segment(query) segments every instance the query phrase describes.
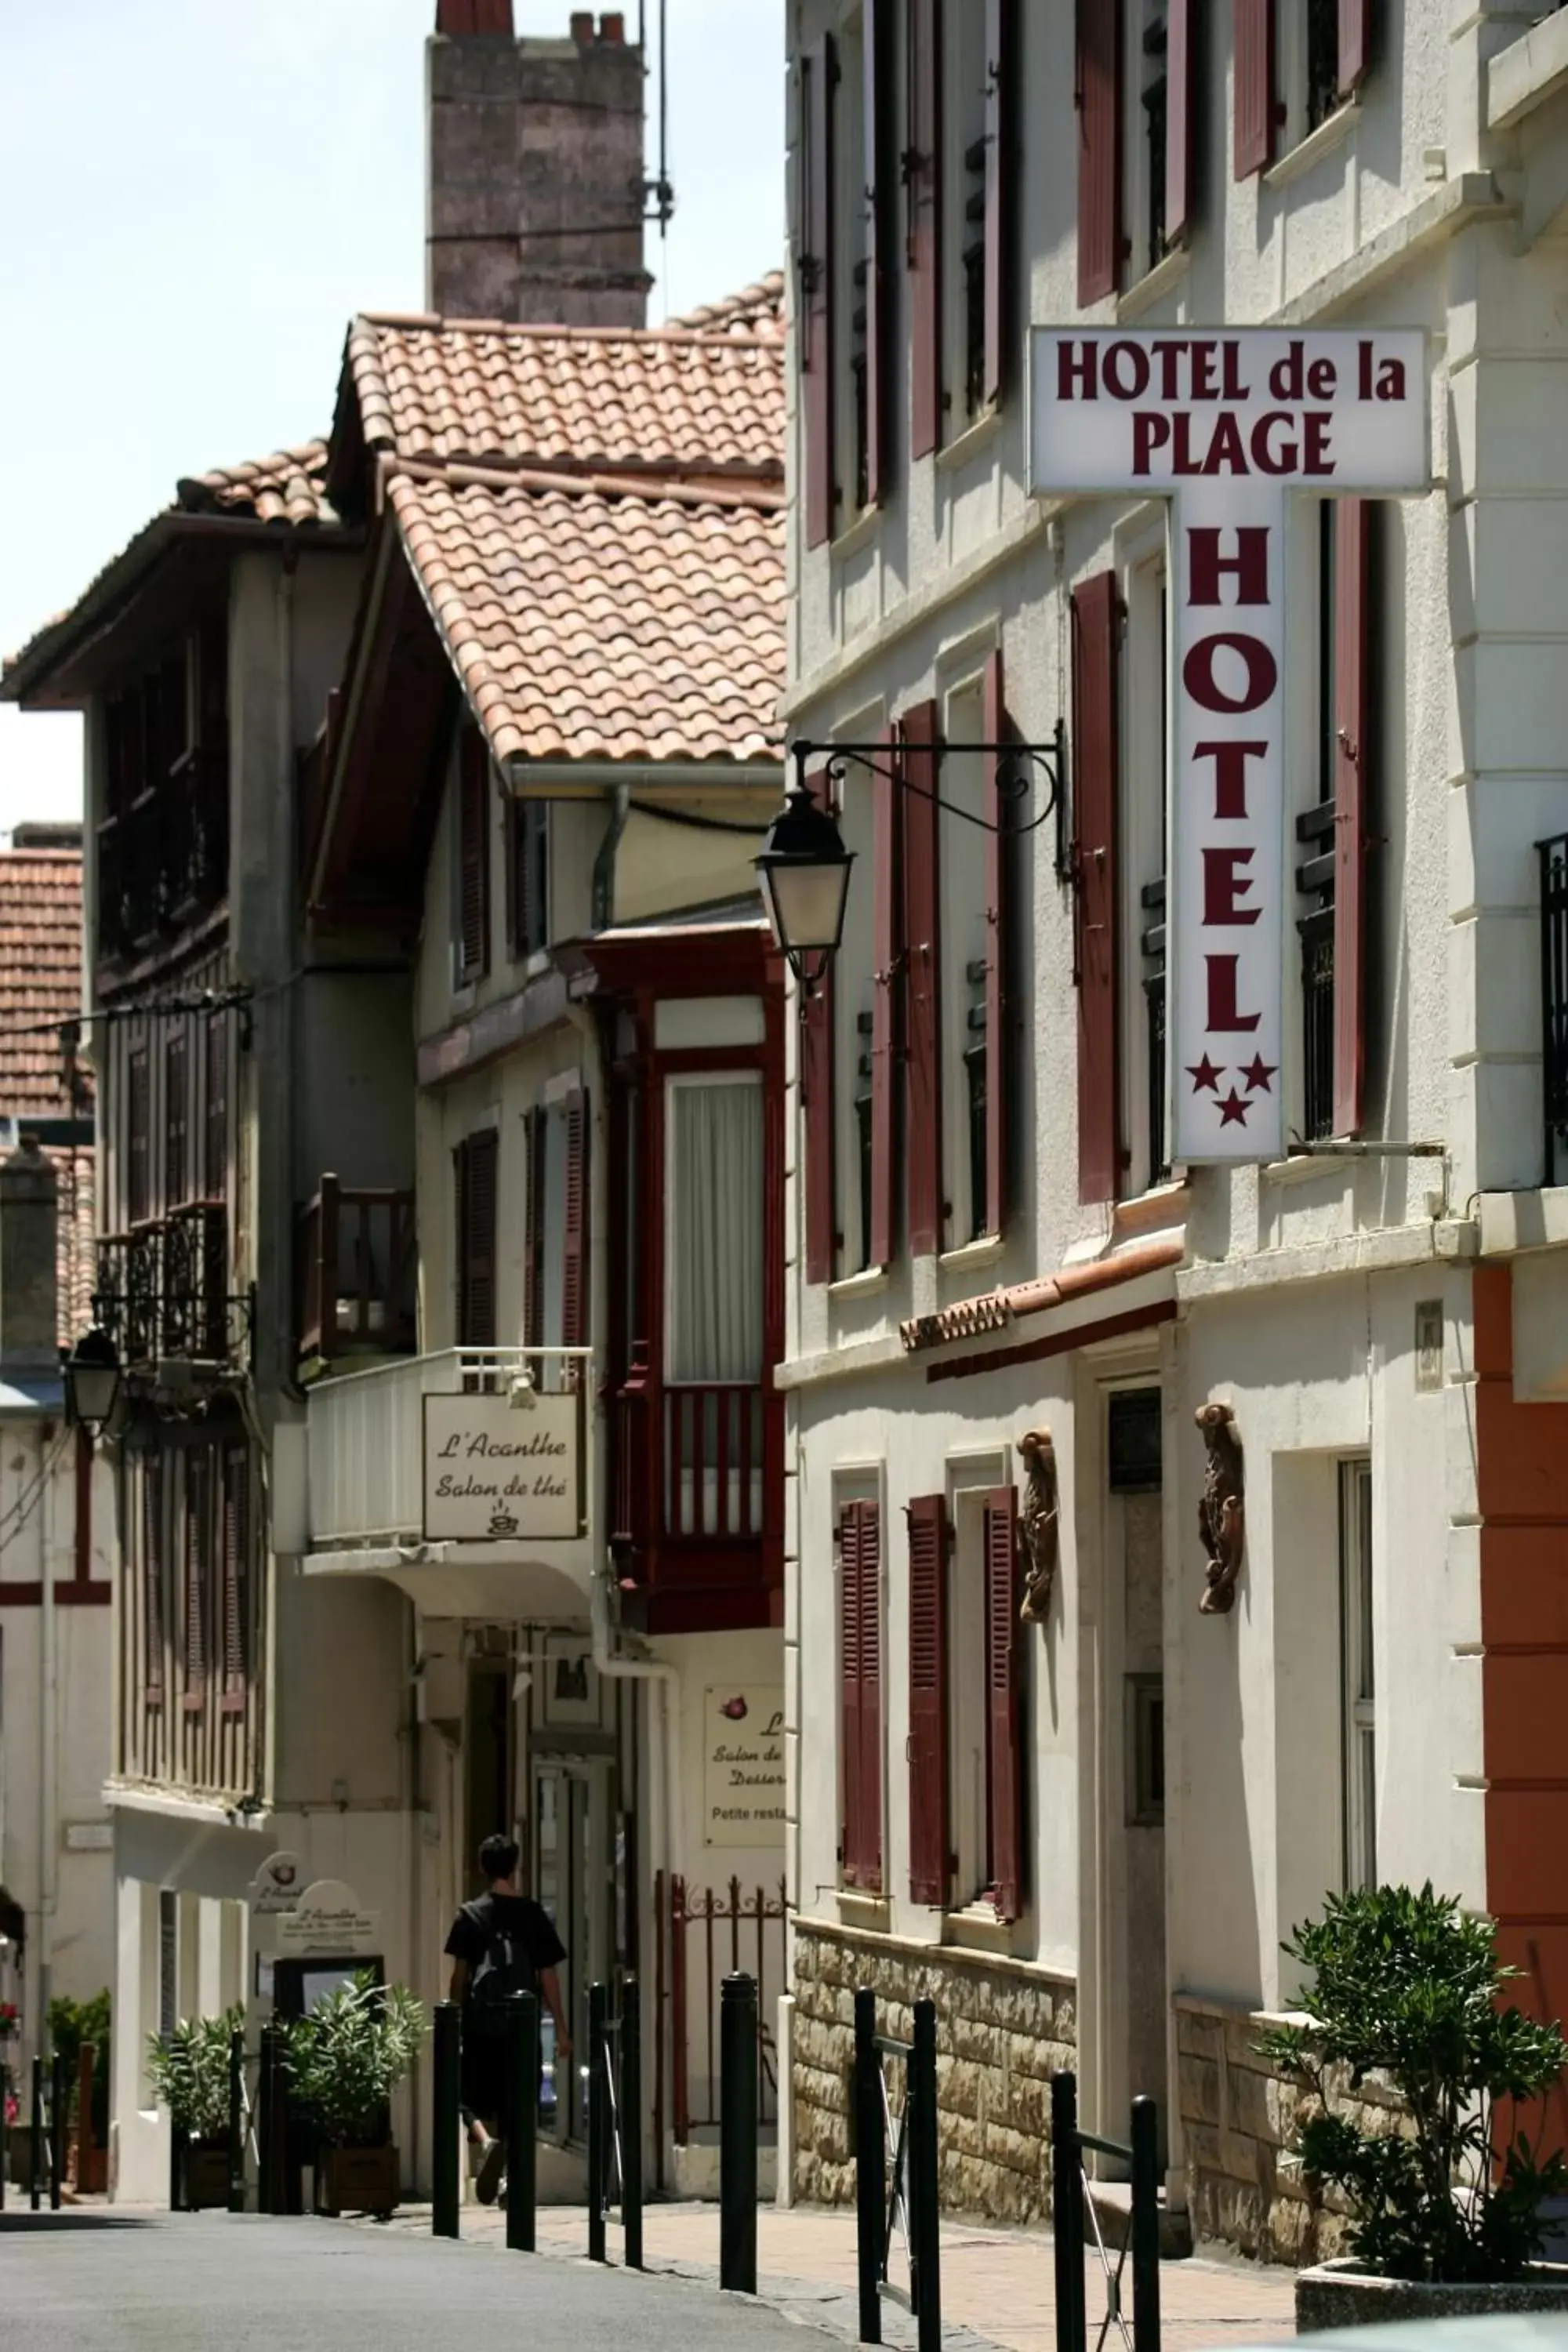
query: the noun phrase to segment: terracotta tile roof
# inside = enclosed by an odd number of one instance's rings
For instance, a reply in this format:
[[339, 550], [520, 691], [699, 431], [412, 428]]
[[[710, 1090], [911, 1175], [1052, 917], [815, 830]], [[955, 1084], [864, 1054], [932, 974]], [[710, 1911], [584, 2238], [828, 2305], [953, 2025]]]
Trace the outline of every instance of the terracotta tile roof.
[[351, 329], [346, 358], [366, 446], [412, 459], [465, 460], [482, 465], [646, 470], [666, 476], [783, 478], [784, 418], [782, 346], [775, 338], [753, 331], [656, 331], [632, 333], [363, 316]]
[[479, 476], [472, 469], [425, 467], [393, 473], [387, 490], [404, 541], [464, 686], [499, 759], [732, 762], [776, 759], [776, 700], [784, 672], [784, 519], [776, 498], [704, 496], [687, 488], [574, 478]]
[[56, 1167], [58, 1188], [57, 1261], [57, 1329], [61, 1343], [68, 1346], [92, 1325], [91, 1299], [96, 1279], [96, 1245], [94, 1223], [95, 1149], [92, 1145], [51, 1148], [47, 1154]]
[[308, 524], [334, 519], [325, 495], [327, 442], [315, 439], [265, 457], [182, 479], [177, 487], [179, 505], [187, 511], [225, 513], [268, 523]]
[[81, 851], [74, 849], [16, 849], [0, 852], [0, 1117], [71, 1117], [73, 1108], [63, 1074], [58, 1024], [79, 1014], [81, 998], [82, 921]]
[[668, 322], [671, 327], [712, 334], [752, 334], [782, 342], [784, 331], [784, 301], [785, 281], [783, 271], [771, 271], [755, 283], [736, 293], [694, 310]]

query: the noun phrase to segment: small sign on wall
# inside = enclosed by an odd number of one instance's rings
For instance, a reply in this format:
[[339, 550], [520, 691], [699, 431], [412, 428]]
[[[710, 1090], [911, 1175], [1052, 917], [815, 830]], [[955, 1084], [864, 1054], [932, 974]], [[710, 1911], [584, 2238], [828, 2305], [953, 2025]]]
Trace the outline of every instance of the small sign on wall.
[[426, 1540], [573, 1539], [583, 1531], [581, 1405], [579, 1395], [532, 1393], [523, 1406], [515, 1405], [508, 1394], [437, 1394], [425, 1397], [423, 1533]]
[[704, 1843], [709, 1846], [761, 1846], [783, 1843], [784, 1828], [784, 1696], [782, 1685], [725, 1685], [708, 1687], [704, 1706]]

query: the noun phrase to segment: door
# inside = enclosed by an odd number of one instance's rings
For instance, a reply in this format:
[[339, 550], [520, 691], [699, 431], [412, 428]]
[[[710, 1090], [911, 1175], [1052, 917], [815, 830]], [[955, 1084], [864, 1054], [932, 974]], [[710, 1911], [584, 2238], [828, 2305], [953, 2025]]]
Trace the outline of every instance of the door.
[[610, 1802], [610, 1764], [608, 1759], [563, 1757], [536, 1759], [534, 1787], [535, 1896], [553, 1921], [567, 1954], [559, 1969], [563, 2010], [570, 2021], [574, 2045], [571, 2084], [563, 2082], [557, 2067], [553, 2021], [542, 2016], [545, 2082], [540, 2124], [561, 2139], [579, 2142], [586, 2139], [585, 2066], [588, 2050], [588, 1990], [594, 1980], [608, 1980], [611, 1968], [616, 1827]]

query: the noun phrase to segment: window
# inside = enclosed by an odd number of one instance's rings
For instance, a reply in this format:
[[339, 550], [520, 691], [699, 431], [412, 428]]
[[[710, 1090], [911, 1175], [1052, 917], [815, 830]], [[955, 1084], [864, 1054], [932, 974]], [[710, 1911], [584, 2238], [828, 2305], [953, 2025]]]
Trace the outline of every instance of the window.
[[871, 502], [871, 409], [873, 362], [872, 278], [876, 251], [876, 194], [866, 162], [868, 97], [864, 79], [866, 54], [861, 23], [847, 26], [837, 46], [837, 80], [833, 100], [831, 235], [837, 247], [830, 299], [834, 309], [831, 341], [835, 370], [833, 437], [837, 464], [835, 529], [841, 530]]
[[1287, 151], [1319, 127], [1342, 104], [1339, 58], [1341, 0], [1289, 0], [1289, 5], [1277, 8], [1275, 32], [1279, 104], [1283, 114], [1282, 145]]
[[1370, 0], [1234, 0], [1233, 140], [1235, 177], [1239, 181], [1269, 165], [1281, 142], [1287, 151], [1305, 138], [1358, 90], [1369, 66]]
[[457, 1337], [458, 1346], [487, 1349], [497, 1345], [497, 1231], [499, 1136], [492, 1128], [473, 1134], [459, 1144], [454, 1156], [457, 1204]]
[[142, 1503], [141, 1524], [142, 1551], [143, 1693], [148, 1706], [161, 1706], [165, 1680], [166, 1575], [163, 1512], [163, 1475], [161, 1461], [148, 1460], [142, 1472]]
[[1166, 0], [1122, 0], [1125, 15], [1123, 81], [1125, 183], [1123, 210], [1126, 242], [1123, 283], [1133, 283], [1163, 258], [1166, 248], [1166, 197], [1169, 34]]
[[1166, 1057], [1165, 873], [1168, 789], [1167, 695], [1167, 592], [1163, 557], [1131, 565], [1127, 577], [1127, 624], [1123, 678], [1121, 813], [1123, 889], [1122, 1056], [1124, 1097], [1121, 1111], [1129, 1149], [1124, 1189], [1135, 1193], [1169, 1176], [1165, 1123]]
[[487, 741], [477, 728], [466, 725], [459, 737], [456, 857], [456, 983], [459, 986], [474, 983], [489, 970], [489, 856], [490, 765]]
[[839, 1769], [841, 1810], [840, 1869], [845, 1886], [879, 1894], [883, 1884], [882, 1821], [882, 1618], [880, 1507], [874, 1499], [853, 1499], [841, 1504], [837, 1523], [840, 1708]]
[[1015, 1488], [967, 1482], [997, 1475], [997, 1463], [964, 1468], [964, 1485], [952, 1496], [952, 1570], [949, 1582], [943, 1703], [949, 1746], [948, 1804], [954, 1882], [951, 1898], [962, 1906], [986, 1899], [1000, 1918], [1017, 1917], [1023, 1900], [1023, 1645], [1018, 1633], [1017, 1515]]
[[527, 957], [547, 947], [550, 940], [550, 840], [549, 804], [542, 800], [513, 797], [508, 803], [509, 879], [510, 916], [510, 945], [514, 958]]
[[668, 1142], [666, 1374], [670, 1382], [758, 1382], [762, 1379], [763, 1281], [763, 1097], [761, 1076], [748, 1073], [714, 1078], [680, 1076], [668, 1080], [666, 1108]]
[[151, 1092], [148, 1052], [144, 1044], [132, 1048], [126, 1061], [125, 1172], [125, 1210], [128, 1225], [133, 1227], [147, 1221], [151, 1213]]
[[210, 1448], [197, 1444], [185, 1449], [184, 1466], [184, 1706], [186, 1712], [197, 1712], [205, 1706], [211, 1645], [214, 1529], [214, 1458]]
[[224, 1451], [221, 1538], [223, 1707], [226, 1712], [242, 1711], [251, 1667], [251, 1607], [249, 1457], [247, 1448], [243, 1444], [227, 1446]]
[[1342, 1776], [1344, 1878], [1347, 1888], [1369, 1888], [1377, 1885], [1374, 1662], [1371, 1462], [1358, 1459], [1342, 1463], [1340, 1475]]
[[216, 1013], [208, 1015], [205, 1031], [205, 1085], [204, 1150], [204, 1193], [206, 1200], [222, 1202], [227, 1200], [228, 1135], [227, 1130], [229, 1056], [232, 1031], [229, 1014]]
[[186, 1035], [182, 1029], [166, 1038], [163, 1061], [163, 1087], [164, 1150], [163, 1190], [165, 1207], [174, 1208], [190, 1197], [188, 1052]]
[[947, 118], [945, 146], [948, 217], [954, 228], [948, 239], [945, 381], [944, 406], [952, 429], [959, 430], [977, 415], [985, 402], [986, 151], [986, 8], [973, 5], [945, 12]]
[[[987, 1231], [987, 982], [993, 934], [987, 877], [988, 836], [980, 824], [944, 814], [940, 820], [940, 910], [938, 935], [941, 949], [940, 1094], [945, 1127], [942, 1159], [943, 1227], [941, 1245], [952, 1248], [967, 1243]], [[988, 821], [988, 763], [984, 754], [951, 748], [942, 757], [937, 782], [944, 803]], [[977, 678], [950, 691], [945, 704], [946, 740], [952, 746], [986, 740], [982, 688]]]
[[[1077, 0], [1075, 100], [1078, 131], [1078, 298], [1081, 307], [1098, 302], [1152, 270], [1190, 231], [1194, 208], [1194, 0]], [[1249, 0], [1237, 0], [1238, 16]]]
[[1313, 803], [1297, 817], [1297, 890], [1305, 908], [1299, 918], [1302, 1033], [1301, 1132], [1309, 1140], [1358, 1133], [1362, 1125], [1365, 1043], [1367, 862], [1371, 795], [1374, 785], [1375, 735], [1370, 691], [1372, 673], [1372, 507], [1363, 499], [1321, 501], [1316, 514], [1319, 657]]
[[561, 1099], [533, 1106], [523, 1117], [528, 1177], [524, 1241], [523, 1337], [527, 1345], [548, 1349], [587, 1346], [590, 1333], [588, 1284], [589, 1214], [589, 1099], [584, 1090], [574, 1087]]

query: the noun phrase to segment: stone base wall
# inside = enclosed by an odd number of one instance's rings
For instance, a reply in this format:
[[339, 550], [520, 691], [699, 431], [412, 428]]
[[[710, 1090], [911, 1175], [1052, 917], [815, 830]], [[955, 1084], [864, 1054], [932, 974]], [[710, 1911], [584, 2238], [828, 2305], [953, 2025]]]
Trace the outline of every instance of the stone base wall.
[[[1300, 2266], [1346, 2252], [1346, 2207], [1339, 2191], [1312, 2189], [1289, 2148], [1302, 2093], [1272, 2071], [1255, 2047], [1263, 2030], [1287, 2021], [1279, 2016], [1212, 2004], [1181, 1994], [1175, 2003], [1178, 2084], [1189, 2214], [1194, 2236], [1221, 2240], [1258, 2259]], [[1402, 2111], [1397, 2095], [1369, 2080], [1352, 2096], [1331, 2081], [1331, 2105], [1370, 2132], [1400, 2130]]]
[[854, 1990], [868, 1984], [878, 1995], [879, 2030], [905, 2041], [912, 2034], [912, 2003], [930, 1997], [937, 2008], [941, 2201], [943, 2212], [1012, 2223], [1039, 2220], [1050, 2212], [1050, 2076], [1077, 2066], [1076, 1983], [1027, 1964], [952, 1948], [931, 1948], [892, 1937], [802, 1925], [796, 1934], [794, 1980], [794, 2196], [804, 2201], [847, 2203], [855, 2193], [850, 2134]]

